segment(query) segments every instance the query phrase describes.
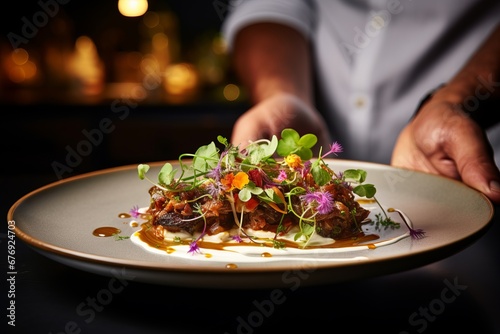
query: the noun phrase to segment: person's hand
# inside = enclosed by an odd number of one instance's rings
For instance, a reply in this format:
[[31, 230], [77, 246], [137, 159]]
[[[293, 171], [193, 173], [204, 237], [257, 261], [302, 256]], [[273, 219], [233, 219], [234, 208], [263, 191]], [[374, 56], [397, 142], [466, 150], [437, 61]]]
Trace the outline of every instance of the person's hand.
[[417, 115], [403, 130], [400, 134], [393, 151], [391, 165], [436, 174], [460, 180], [469, 186], [483, 193], [494, 203], [500, 203], [500, 173], [493, 159], [493, 153], [484, 131], [469, 117], [454, 104], [432, 99], [425, 104]]
[[292, 128], [302, 135], [309, 133], [315, 134], [318, 138], [318, 142], [314, 148], [318, 150], [321, 145], [323, 147], [323, 151], [328, 150], [332, 142], [330, 139], [329, 132], [324, 120], [317, 110], [307, 104], [300, 99], [290, 94], [278, 94], [265, 99], [255, 105], [238, 118], [233, 128], [231, 142], [232, 144], [241, 148], [245, 147], [252, 141], [265, 138], [269, 139], [274, 135], [280, 138], [281, 131], [286, 128]]

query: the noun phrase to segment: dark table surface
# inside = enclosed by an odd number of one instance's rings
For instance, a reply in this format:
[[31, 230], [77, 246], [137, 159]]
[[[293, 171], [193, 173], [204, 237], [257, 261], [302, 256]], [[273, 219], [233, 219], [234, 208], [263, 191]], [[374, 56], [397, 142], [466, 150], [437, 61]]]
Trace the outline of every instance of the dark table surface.
[[[303, 331], [310, 333], [322, 332], [363, 333], [378, 331], [385, 333], [500, 333], [500, 216], [496, 213], [489, 229], [480, 239], [460, 252], [440, 261], [407, 271], [360, 280], [321, 286], [301, 286], [297, 289], [281, 288], [273, 289], [227, 290], [177, 287], [129, 281], [113, 287], [110, 294], [110, 278], [72, 268], [49, 259], [20, 241], [16, 243], [15, 297], [7, 300], [15, 300], [15, 327], [8, 324], [10, 311], [4, 307], [3, 326], [10, 333], [222, 333], [296, 333]], [[6, 234], [2, 232], [1, 241], [4, 257], [3, 264], [7, 264]], [[12, 287], [7, 283], [1, 292], [6, 296]], [[18, 196], [15, 191], [10, 196]]]

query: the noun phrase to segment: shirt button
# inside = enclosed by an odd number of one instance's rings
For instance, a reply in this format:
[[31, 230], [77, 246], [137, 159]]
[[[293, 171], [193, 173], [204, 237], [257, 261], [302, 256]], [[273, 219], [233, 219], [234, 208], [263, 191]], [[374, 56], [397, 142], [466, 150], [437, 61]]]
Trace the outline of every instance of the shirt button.
[[351, 105], [356, 109], [360, 110], [365, 109], [367, 108], [369, 103], [369, 97], [363, 94], [354, 94], [351, 98]]
[[354, 102], [355, 107], [359, 109], [360, 108], [364, 108], [362, 107], [366, 106], [366, 101], [364, 97], [357, 97]]
[[374, 28], [378, 30], [383, 29], [386, 24], [386, 23], [383, 17], [379, 15], [375, 15], [371, 20], [371, 23]]

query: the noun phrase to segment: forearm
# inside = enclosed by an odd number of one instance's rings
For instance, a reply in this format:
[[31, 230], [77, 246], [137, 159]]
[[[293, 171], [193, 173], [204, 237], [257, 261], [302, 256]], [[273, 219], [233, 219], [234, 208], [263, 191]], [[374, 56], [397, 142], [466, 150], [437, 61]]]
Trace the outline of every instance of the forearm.
[[312, 76], [309, 43], [300, 33], [288, 27], [272, 23], [260, 23], [243, 28], [236, 37], [233, 54], [234, 66], [236, 72], [242, 82], [249, 90], [253, 102], [257, 103], [273, 95], [284, 93], [295, 95], [308, 104], [312, 106]]
[[454, 104], [461, 105], [464, 110], [473, 113], [478, 107], [480, 103], [500, 99], [500, 26], [499, 24], [489, 37], [456, 75], [439, 91], [435, 95], [436, 99], [440, 99]]

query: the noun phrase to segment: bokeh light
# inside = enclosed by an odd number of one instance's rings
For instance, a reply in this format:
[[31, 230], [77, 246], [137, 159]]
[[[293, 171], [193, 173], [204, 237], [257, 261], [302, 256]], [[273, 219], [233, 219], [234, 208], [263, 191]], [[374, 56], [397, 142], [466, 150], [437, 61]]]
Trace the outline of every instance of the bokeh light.
[[118, 3], [118, 8], [120, 13], [125, 16], [130, 17], [137, 17], [142, 15], [145, 14], [148, 8], [148, 4], [147, 0], [119, 0]]
[[224, 86], [223, 92], [224, 98], [229, 101], [234, 101], [238, 99], [240, 95], [240, 90], [238, 86], [234, 84], [228, 84]]

